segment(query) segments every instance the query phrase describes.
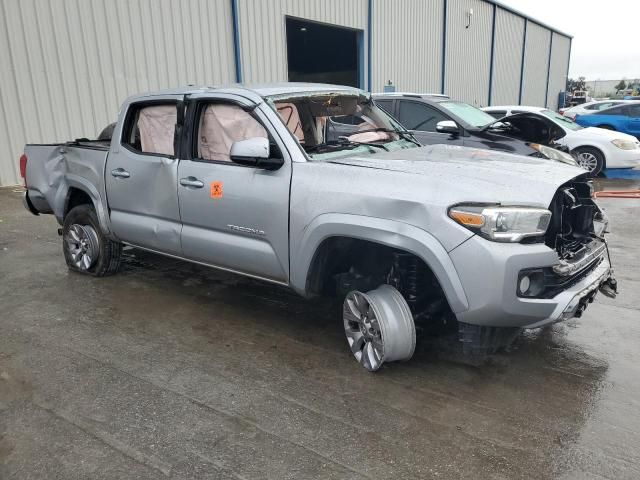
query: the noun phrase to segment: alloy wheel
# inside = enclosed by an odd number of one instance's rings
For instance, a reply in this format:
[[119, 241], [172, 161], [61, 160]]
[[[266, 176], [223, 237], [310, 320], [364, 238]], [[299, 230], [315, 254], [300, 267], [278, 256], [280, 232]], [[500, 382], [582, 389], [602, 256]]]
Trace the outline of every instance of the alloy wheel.
[[345, 299], [343, 309], [343, 317], [345, 333], [351, 350], [357, 361], [369, 371], [377, 371], [385, 361], [408, 360], [413, 355], [415, 348], [415, 328], [411, 312], [406, 302], [400, 293], [394, 288], [388, 285], [383, 285], [367, 293], [356, 291], [350, 292]]
[[74, 265], [79, 269], [83, 271], [87, 271], [93, 266], [97, 259], [99, 254], [99, 243], [97, 234], [93, 227], [89, 225], [72, 224], [66, 233], [64, 239]]

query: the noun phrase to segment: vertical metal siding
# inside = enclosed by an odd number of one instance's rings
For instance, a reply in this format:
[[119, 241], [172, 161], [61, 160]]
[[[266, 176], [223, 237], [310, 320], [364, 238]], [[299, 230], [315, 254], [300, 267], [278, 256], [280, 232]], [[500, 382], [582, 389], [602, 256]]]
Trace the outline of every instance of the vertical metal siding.
[[436, 93], [440, 92], [443, 13], [443, 0], [373, 0], [373, 74], [372, 91], [376, 92], [381, 91], [389, 79], [400, 91], [429, 92]]
[[527, 35], [525, 43], [525, 57], [523, 75], [524, 73], [522, 104], [530, 106], [545, 106], [547, 72], [550, 41], [550, 30], [539, 25], [529, 20], [527, 28]]
[[[366, 39], [368, 0], [238, 0], [238, 10], [240, 30], [240, 46], [243, 69], [243, 81], [249, 83], [287, 81], [288, 77], [286, 54], [285, 16], [291, 16], [365, 31]], [[366, 43], [363, 58], [367, 58]]]
[[494, 75], [492, 89], [492, 105], [499, 105], [518, 104], [523, 37], [524, 33], [524, 19], [498, 7], [496, 14], [496, 33], [494, 57]]
[[554, 110], [558, 108], [558, 101], [559, 93], [565, 90], [567, 77], [568, 73], [567, 70], [570, 48], [570, 38], [553, 32], [553, 43], [552, 43], [548, 90], [547, 107]]
[[0, 0], [0, 147], [2, 151], [0, 162], [0, 185], [19, 184], [18, 159], [25, 143], [60, 142], [79, 137], [94, 138], [101, 129], [116, 119], [119, 106], [126, 96], [137, 92], [171, 87], [189, 83], [202, 84], [230, 83], [234, 81], [234, 64], [230, 4], [229, 0], [117, 0], [106, 2], [99, 0]]
[[[453, 98], [467, 102], [477, 106], [486, 106], [488, 96], [493, 9], [490, 3], [479, 0], [456, 0], [448, 2], [447, 11], [446, 57], [445, 68], [445, 93]], [[467, 11], [473, 9], [470, 27], [466, 28], [468, 21]]]

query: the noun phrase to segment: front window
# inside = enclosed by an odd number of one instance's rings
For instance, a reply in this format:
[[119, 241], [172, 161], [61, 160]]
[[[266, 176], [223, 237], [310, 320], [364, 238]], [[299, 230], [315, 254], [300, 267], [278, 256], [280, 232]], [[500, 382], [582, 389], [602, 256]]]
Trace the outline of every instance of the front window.
[[399, 121], [410, 130], [430, 132], [437, 132], [437, 124], [442, 121], [449, 120], [444, 114], [434, 108], [418, 102], [406, 100], [401, 100], [398, 117]]
[[408, 148], [417, 146], [414, 140], [406, 130], [373, 102], [368, 96], [352, 94], [321, 93], [295, 96], [270, 97], [268, 100], [292, 135], [298, 142], [309, 158], [316, 160], [347, 156], [355, 154], [370, 154], [402, 148]]
[[462, 102], [445, 101], [438, 104], [447, 110], [471, 127], [480, 128], [494, 122], [495, 118], [483, 111], [469, 104]]
[[562, 127], [570, 130], [575, 131], [582, 129], [582, 127], [566, 117], [559, 114], [550, 110], [544, 109], [540, 113], [553, 121], [558, 125]]

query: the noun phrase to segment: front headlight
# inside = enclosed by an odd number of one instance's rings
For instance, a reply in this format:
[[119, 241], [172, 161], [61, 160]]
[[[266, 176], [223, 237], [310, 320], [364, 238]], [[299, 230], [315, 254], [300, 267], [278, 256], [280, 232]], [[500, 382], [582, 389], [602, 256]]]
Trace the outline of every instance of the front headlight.
[[576, 166], [578, 165], [574, 158], [569, 154], [553, 148], [544, 145], [532, 143], [530, 147], [536, 150], [548, 158], [554, 160], [571, 165]]
[[490, 240], [500, 242], [519, 242], [526, 237], [538, 237], [544, 235], [550, 222], [551, 212], [545, 209], [530, 207], [515, 207], [468, 205], [457, 205], [449, 208], [449, 217], [461, 225]]
[[640, 143], [629, 140], [617, 139], [615, 139], [610, 142], [613, 144], [617, 147], [624, 150], [633, 150], [639, 148], [639, 144]]

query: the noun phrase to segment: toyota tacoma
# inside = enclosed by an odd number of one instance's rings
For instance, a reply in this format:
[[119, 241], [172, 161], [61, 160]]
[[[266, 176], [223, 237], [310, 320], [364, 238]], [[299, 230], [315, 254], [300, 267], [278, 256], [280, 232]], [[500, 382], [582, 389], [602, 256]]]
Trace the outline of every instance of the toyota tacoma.
[[351, 87], [289, 83], [250, 87], [237, 86], [176, 89], [133, 96], [124, 102], [109, 141], [80, 139], [63, 144], [27, 145], [19, 162], [26, 187], [24, 205], [34, 214], [54, 214], [59, 223], [65, 261], [72, 272], [99, 277], [118, 271], [123, 244], [290, 287], [303, 296], [342, 296], [344, 328], [350, 351], [365, 368], [374, 372], [386, 362], [410, 359], [421, 337], [454, 326], [465, 354], [490, 354], [510, 341], [517, 332], [580, 316], [599, 290], [614, 297], [616, 289], [606, 243], [607, 219], [592, 197], [592, 188], [583, 169], [548, 159], [454, 146], [420, 146], [406, 129], [377, 106], [368, 93]]

